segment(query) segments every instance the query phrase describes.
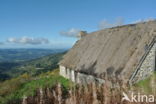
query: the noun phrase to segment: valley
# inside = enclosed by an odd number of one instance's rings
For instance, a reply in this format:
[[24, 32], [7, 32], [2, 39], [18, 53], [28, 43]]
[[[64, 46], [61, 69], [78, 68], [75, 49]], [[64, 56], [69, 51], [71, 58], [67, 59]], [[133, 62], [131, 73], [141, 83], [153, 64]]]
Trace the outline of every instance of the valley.
[[[0, 57], [4, 57], [7, 56], [6, 59], [1, 60], [0, 63], [0, 81], [5, 81], [3, 80], [9, 79], [13, 77], [16, 77], [22, 74], [27, 73], [33, 76], [37, 75], [43, 72], [46, 72], [53, 69], [58, 67], [57, 63], [61, 60], [62, 56], [65, 54], [64, 50], [52, 50], [52, 52], [49, 51], [51, 50], [41, 50], [40, 52], [38, 48], [37, 50], [33, 49], [34, 50], [28, 49], [26, 52], [26, 50], [22, 53], [20, 53], [22, 50], [21, 51], [16, 49], [8, 52], [8, 50], [4, 50], [6, 51], [5, 53], [3, 49], [3, 54], [0, 54]], [[11, 53], [9, 52], [13, 52], [12, 51], [16, 52], [17, 51], [19, 52], [12, 54], [12, 56], [6, 55]], [[30, 56], [30, 52], [31, 50], [32, 54]], [[19, 56], [17, 56], [17, 54], [22, 54]], [[34, 56], [32, 58], [32, 55], [36, 55]], [[14, 57], [14, 58], [11, 57], [15, 56]], [[16, 61], [19, 60], [21, 61]], [[26, 58], [23, 58], [24, 57]], [[7, 61], [8, 60], [10, 61]]]

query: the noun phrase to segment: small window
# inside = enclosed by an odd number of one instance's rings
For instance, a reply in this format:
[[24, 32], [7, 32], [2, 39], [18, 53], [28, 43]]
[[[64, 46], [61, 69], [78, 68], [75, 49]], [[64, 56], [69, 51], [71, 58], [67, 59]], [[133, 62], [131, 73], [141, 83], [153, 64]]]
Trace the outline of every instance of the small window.
[[65, 68], [65, 74], [67, 74], [67, 68]]
[[148, 49], [148, 45], [146, 44], [144, 48], [145, 51], [149, 50]]

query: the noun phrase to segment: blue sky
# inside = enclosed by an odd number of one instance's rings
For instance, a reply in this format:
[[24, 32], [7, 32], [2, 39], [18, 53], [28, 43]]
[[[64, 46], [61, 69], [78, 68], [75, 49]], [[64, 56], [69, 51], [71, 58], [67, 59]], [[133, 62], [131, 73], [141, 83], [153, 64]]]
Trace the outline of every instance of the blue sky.
[[62, 31], [66, 34], [69, 34], [71, 29], [76, 30], [85, 30], [89, 32], [97, 31], [99, 29], [98, 27], [101, 21], [106, 20], [112, 24], [115, 20], [115, 19], [120, 18], [124, 19], [124, 24], [128, 24], [141, 19], [156, 18], [156, 0], [0, 0], [0, 48], [70, 48], [75, 42], [78, 38], [60, 35]]

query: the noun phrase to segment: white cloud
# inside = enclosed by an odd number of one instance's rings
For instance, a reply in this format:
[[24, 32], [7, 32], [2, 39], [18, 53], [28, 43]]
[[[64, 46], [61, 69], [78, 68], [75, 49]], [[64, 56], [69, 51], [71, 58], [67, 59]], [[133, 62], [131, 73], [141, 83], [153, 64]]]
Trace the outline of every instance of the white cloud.
[[98, 26], [99, 28], [100, 29], [111, 28], [111, 27], [120, 26], [124, 24], [124, 19], [122, 18], [117, 18], [114, 23], [111, 23], [106, 20], [101, 21]]
[[45, 38], [35, 38], [25, 37], [17, 38], [11, 37], [13, 38], [8, 38], [7, 41], [8, 42], [12, 43], [25, 44], [37, 45], [40, 44], [48, 44], [49, 42], [49, 40]]
[[81, 30], [73, 28], [70, 29], [66, 31], [62, 31], [61, 30], [60, 35], [70, 37], [79, 37], [79, 33]]
[[151, 17], [149, 18], [143, 19], [139, 19], [131, 23], [138, 23], [147, 22], [155, 20], [155, 19]]

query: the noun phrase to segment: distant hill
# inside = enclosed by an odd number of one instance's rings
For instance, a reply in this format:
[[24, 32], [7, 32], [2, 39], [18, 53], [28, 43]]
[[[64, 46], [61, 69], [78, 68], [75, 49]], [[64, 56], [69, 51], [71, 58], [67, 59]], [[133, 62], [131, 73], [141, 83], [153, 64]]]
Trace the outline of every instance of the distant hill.
[[43, 72], [48, 72], [46, 71], [52, 70], [58, 67], [58, 63], [62, 58], [62, 56], [67, 52], [58, 52], [60, 53], [55, 53], [45, 56], [28, 61], [18, 62], [0, 62], [0, 80], [3, 80], [18, 76], [24, 73], [27, 73], [32, 76], [35, 76]]
[[[45, 72], [51, 70], [52, 70], [58, 67], [58, 63], [62, 58], [62, 57], [65, 53], [64, 51], [63, 53], [59, 53], [53, 54], [46, 56], [42, 56], [44, 57], [39, 58], [29, 61], [25, 62], [18, 66], [13, 68], [13, 69], [9, 71], [9, 75], [13, 76], [20, 75], [24, 73], [27, 73], [34, 76], [35, 75], [37, 75], [43, 72]], [[15, 74], [12, 74], [13, 73]]]
[[0, 49], [0, 62], [19, 62], [26, 61], [38, 58], [44, 56], [49, 55], [51, 54], [65, 51], [65, 49]]

